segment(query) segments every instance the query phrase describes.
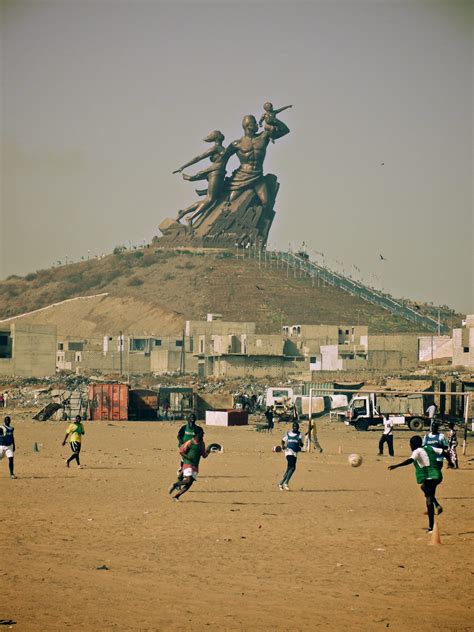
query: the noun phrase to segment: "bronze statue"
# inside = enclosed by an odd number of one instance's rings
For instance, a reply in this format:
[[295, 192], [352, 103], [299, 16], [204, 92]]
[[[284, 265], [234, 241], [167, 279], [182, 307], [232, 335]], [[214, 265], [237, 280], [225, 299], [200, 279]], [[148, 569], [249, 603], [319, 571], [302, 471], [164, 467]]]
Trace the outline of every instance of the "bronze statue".
[[230, 202], [234, 200], [246, 189], [253, 188], [263, 207], [267, 207], [268, 201], [268, 194], [263, 177], [263, 164], [266, 154], [266, 150], [270, 140], [278, 139], [289, 133], [289, 128], [275, 117], [273, 124], [262, 132], [258, 133], [258, 126], [254, 115], [248, 115], [243, 118], [242, 126], [244, 130], [244, 136], [231, 144], [228, 148], [229, 156], [235, 153], [240, 161], [240, 166], [233, 172], [230, 185]]
[[[273, 209], [279, 186], [276, 176], [263, 173], [263, 165], [268, 144], [288, 134], [290, 129], [275, 115], [293, 106], [289, 105], [275, 110], [268, 101], [264, 106], [264, 113], [260, 120], [260, 127], [264, 122], [264, 128], [260, 133], [256, 118], [252, 115], [245, 116], [242, 123], [244, 135], [226, 148], [223, 144], [224, 136], [218, 129], [212, 132], [203, 140], [213, 144], [210, 149], [187, 162], [172, 173], [181, 173], [188, 167], [208, 158], [212, 161], [209, 166], [193, 175], [182, 174], [186, 181], [208, 180], [208, 189], [196, 192], [204, 198], [179, 211], [176, 219], [167, 218], [158, 226], [164, 237], [156, 238], [156, 243], [164, 247], [177, 245], [232, 246], [236, 243], [246, 245], [259, 243], [265, 245], [275, 213]], [[241, 162], [230, 177], [226, 177], [226, 164], [234, 154]], [[179, 222], [188, 215], [187, 226]]]
[[188, 214], [194, 213], [187, 221], [190, 223], [206, 211], [213, 207], [222, 192], [226, 171], [226, 150], [222, 143], [225, 137], [219, 130], [215, 130], [203, 139], [206, 142], [213, 142], [214, 144], [211, 148], [202, 154], [190, 160], [181, 167], [173, 172], [173, 174], [180, 173], [186, 168], [207, 158], [211, 159], [211, 164], [205, 169], [192, 176], [182, 174], [184, 180], [191, 181], [208, 180], [208, 189], [202, 193], [206, 195], [205, 199], [194, 203], [185, 209], [178, 211], [178, 221]]

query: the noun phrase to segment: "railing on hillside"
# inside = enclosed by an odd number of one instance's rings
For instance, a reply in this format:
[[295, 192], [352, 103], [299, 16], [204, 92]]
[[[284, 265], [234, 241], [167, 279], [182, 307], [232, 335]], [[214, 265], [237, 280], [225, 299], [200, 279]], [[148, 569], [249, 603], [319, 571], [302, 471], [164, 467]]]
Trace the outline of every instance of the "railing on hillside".
[[360, 282], [333, 271], [312, 261], [304, 256], [288, 251], [272, 251], [252, 246], [245, 248], [237, 248], [237, 257], [258, 259], [260, 266], [272, 268], [286, 268], [288, 277], [291, 269], [295, 277], [307, 277], [311, 278], [313, 286], [323, 283], [341, 289], [370, 303], [378, 306], [397, 316], [401, 317], [434, 332], [447, 333], [448, 327], [443, 323], [439, 323], [435, 319], [420, 313], [373, 288], [367, 286]]

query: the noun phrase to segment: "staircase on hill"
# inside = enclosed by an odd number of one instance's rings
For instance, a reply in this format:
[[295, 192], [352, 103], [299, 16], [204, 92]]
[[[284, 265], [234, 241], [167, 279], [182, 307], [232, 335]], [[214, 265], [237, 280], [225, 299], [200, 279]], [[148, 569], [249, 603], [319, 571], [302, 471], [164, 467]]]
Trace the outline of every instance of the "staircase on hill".
[[[296, 254], [289, 251], [263, 251], [254, 247], [248, 247], [241, 250], [243, 258], [254, 258], [259, 260], [260, 264], [266, 267], [285, 267], [293, 270], [295, 276], [307, 276], [313, 279], [313, 284], [322, 282], [331, 286], [337, 287], [365, 301], [378, 306], [388, 311], [393, 315], [401, 317], [434, 333], [448, 333], [447, 325], [439, 322], [433, 318], [419, 313], [415, 310], [376, 290], [365, 285], [360, 282], [337, 273], [312, 261], [302, 253]], [[237, 249], [237, 256], [241, 255]]]

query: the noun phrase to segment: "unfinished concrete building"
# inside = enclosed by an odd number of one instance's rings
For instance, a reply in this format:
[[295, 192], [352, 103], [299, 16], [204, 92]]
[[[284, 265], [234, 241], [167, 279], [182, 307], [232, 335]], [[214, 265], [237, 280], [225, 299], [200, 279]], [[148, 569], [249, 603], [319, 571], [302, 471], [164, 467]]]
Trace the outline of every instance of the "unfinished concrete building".
[[453, 329], [453, 365], [455, 366], [474, 367], [474, 314], [466, 316], [461, 328]]
[[314, 371], [328, 371], [353, 370], [367, 368], [368, 334], [368, 326], [340, 325], [294, 325], [284, 326], [282, 332], [285, 337], [285, 355], [297, 357], [301, 355], [309, 361], [309, 370]]
[[183, 365], [184, 341], [182, 336], [130, 336], [125, 334], [116, 336], [103, 336], [103, 338], [79, 340], [64, 339], [59, 341], [56, 356], [57, 369], [62, 370], [78, 371], [85, 370], [97, 370], [105, 372], [130, 374], [134, 373], [143, 374], [155, 372], [160, 373], [180, 370]]

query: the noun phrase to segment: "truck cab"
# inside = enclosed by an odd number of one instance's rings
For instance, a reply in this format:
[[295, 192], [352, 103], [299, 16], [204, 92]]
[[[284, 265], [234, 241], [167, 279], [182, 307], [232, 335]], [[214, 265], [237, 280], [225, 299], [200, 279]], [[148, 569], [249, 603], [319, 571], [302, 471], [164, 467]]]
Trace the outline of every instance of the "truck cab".
[[384, 416], [389, 416], [395, 426], [408, 426], [411, 430], [418, 431], [422, 430], [424, 426], [423, 411], [424, 403], [422, 394], [403, 395], [393, 394], [359, 393], [353, 397], [345, 413], [344, 421], [345, 425], [353, 425], [358, 431], [366, 431], [370, 425], [377, 425], [383, 423]]

